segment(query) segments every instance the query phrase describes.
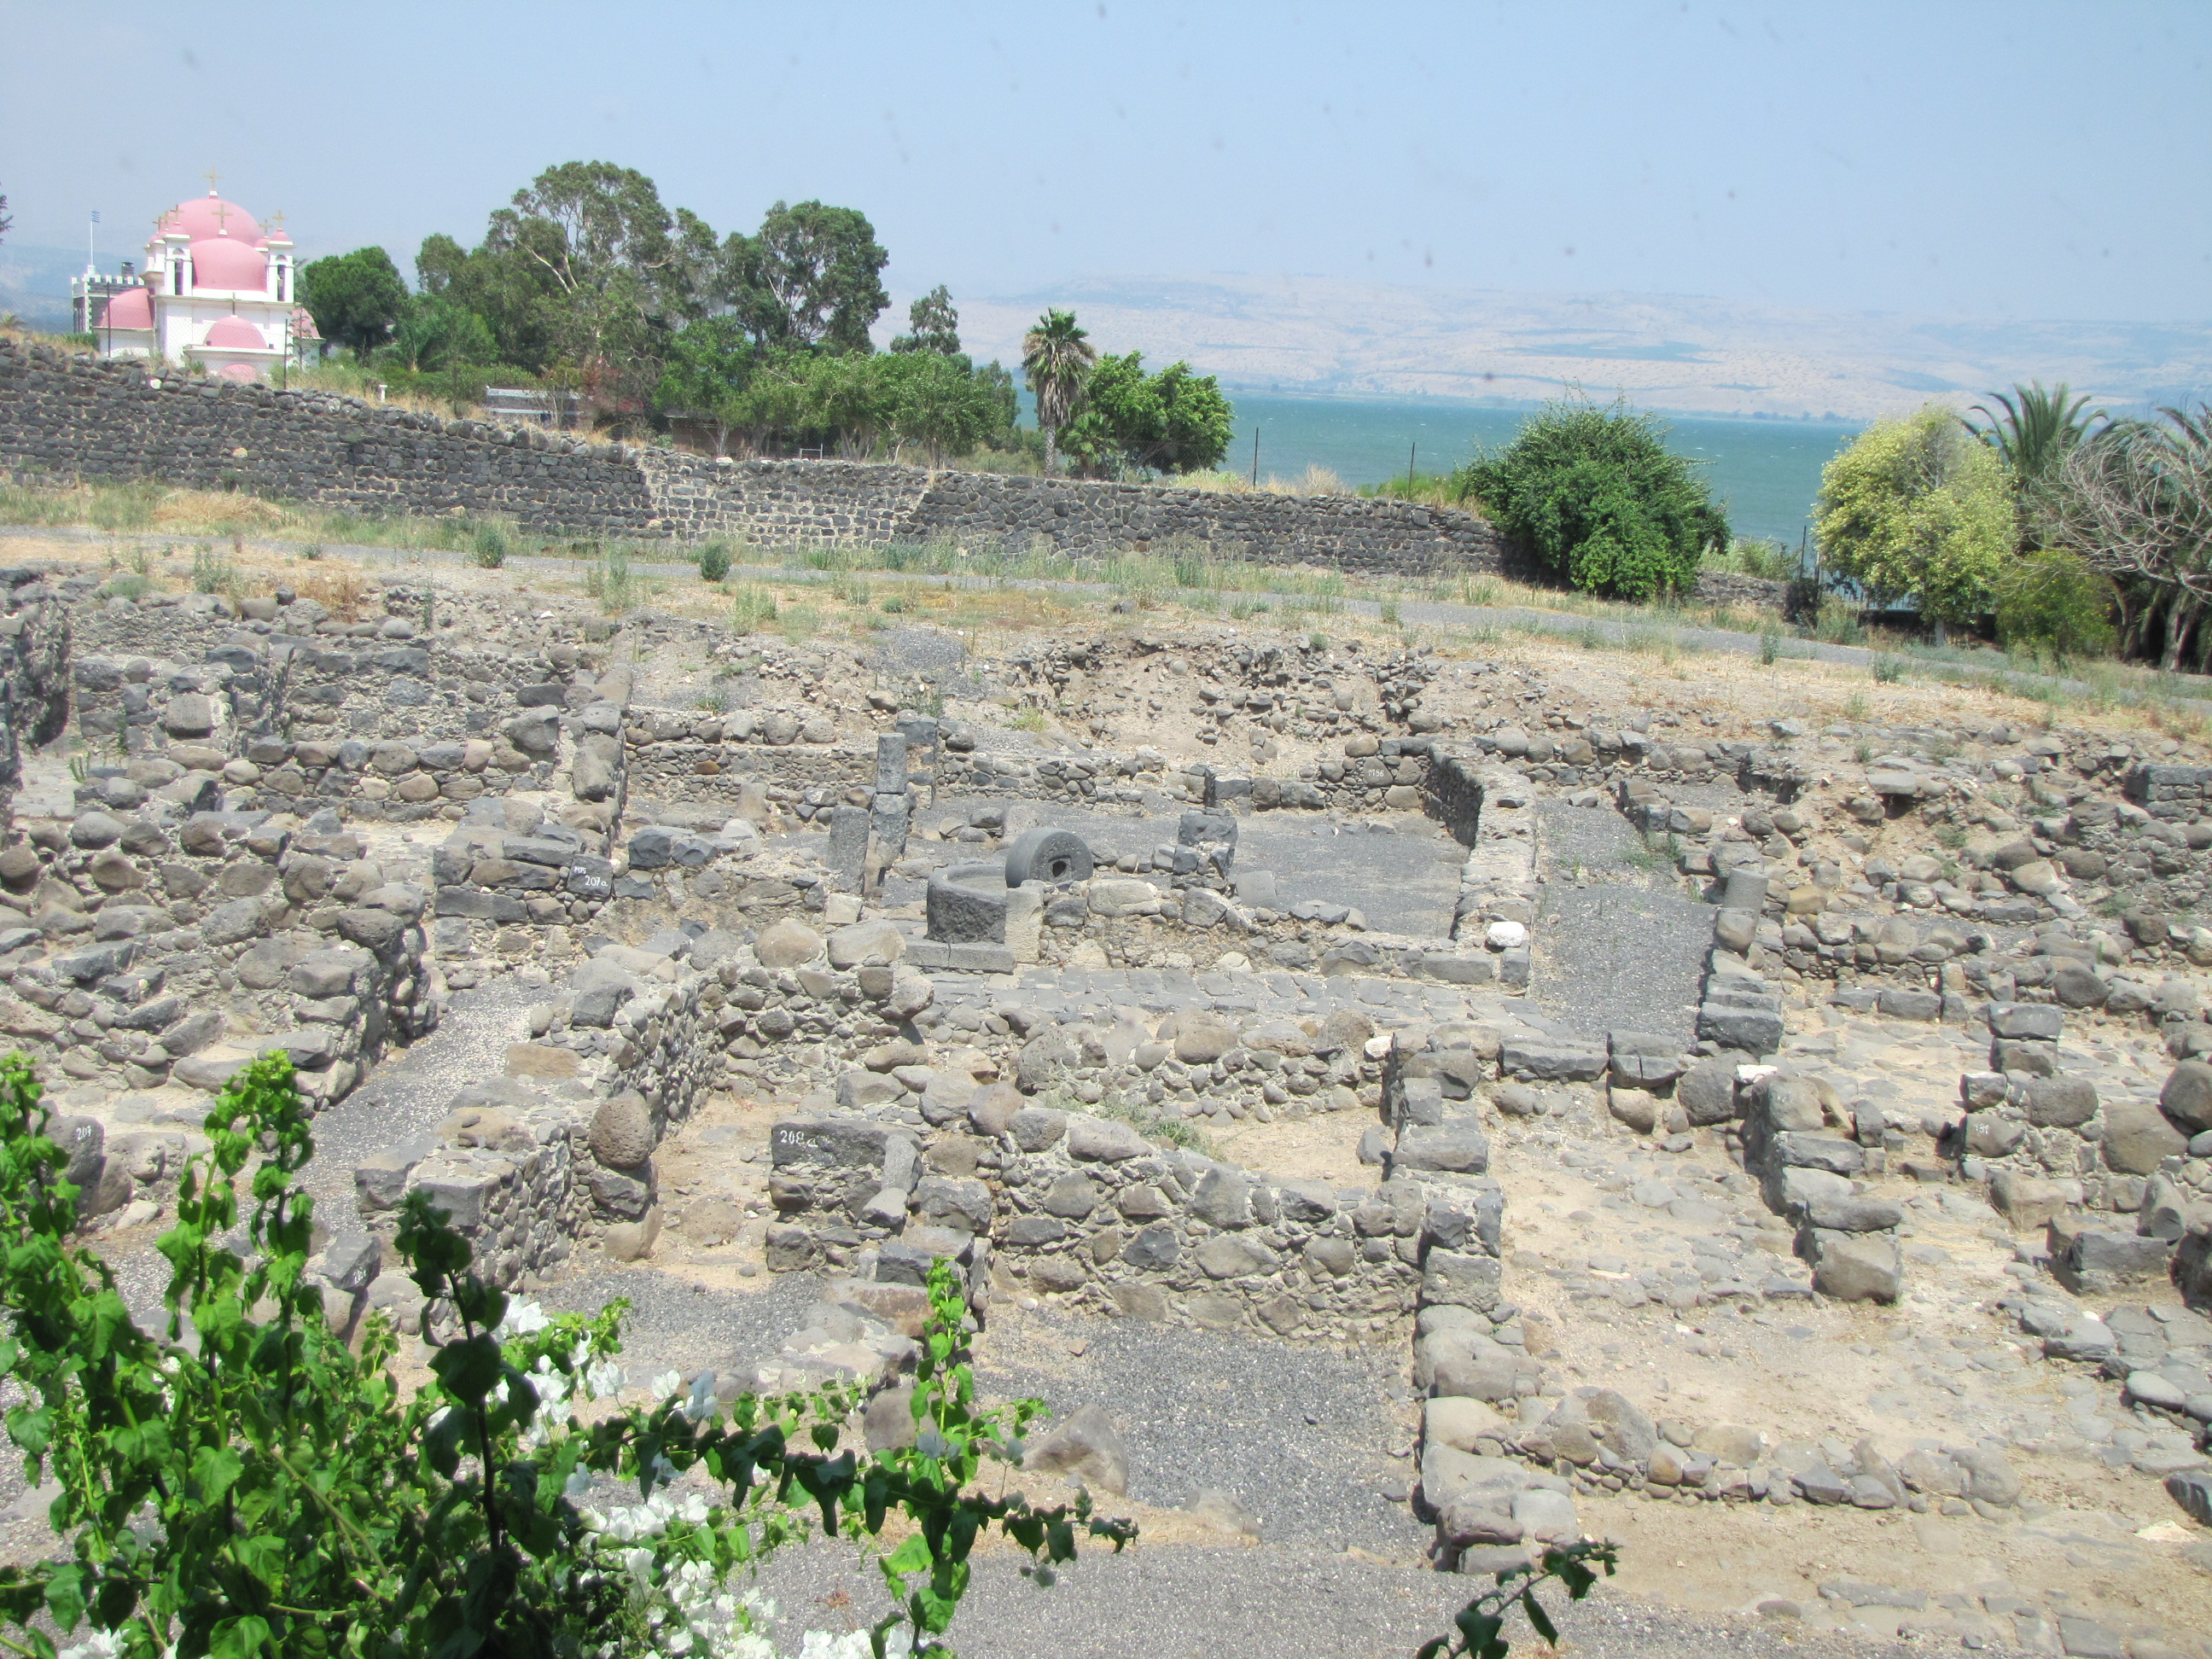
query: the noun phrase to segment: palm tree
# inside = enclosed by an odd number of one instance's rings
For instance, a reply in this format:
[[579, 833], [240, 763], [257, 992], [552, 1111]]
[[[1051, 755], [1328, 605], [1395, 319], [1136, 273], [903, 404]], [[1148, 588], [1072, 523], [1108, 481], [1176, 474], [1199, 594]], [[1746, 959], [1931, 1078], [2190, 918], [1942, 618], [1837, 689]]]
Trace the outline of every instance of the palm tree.
[[2074, 395], [2063, 381], [2047, 392], [2038, 381], [2026, 386], [2015, 384], [2011, 394], [1993, 393], [1990, 399], [2002, 409], [2002, 415], [1981, 404], [1972, 408], [1990, 422], [1986, 428], [1966, 422], [1981, 441], [1996, 451], [2024, 490], [2048, 479], [2072, 449], [2097, 431], [2097, 423], [2111, 420], [2104, 410], [2083, 414], [2091, 399], [2087, 394]]
[[1085, 376], [1097, 355], [1072, 312], [1049, 308], [1024, 337], [1023, 366], [1036, 402], [1039, 425], [1045, 435], [1047, 471], [1056, 469], [1058, 435], [1074, 416], [1081, 403]]

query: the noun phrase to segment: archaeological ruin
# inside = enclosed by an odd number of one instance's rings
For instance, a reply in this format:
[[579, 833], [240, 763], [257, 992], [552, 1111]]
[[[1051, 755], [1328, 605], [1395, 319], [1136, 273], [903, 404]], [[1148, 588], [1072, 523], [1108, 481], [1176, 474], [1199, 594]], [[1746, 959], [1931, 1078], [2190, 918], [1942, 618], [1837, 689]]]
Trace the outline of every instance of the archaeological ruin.
[[[632, 1297], [642, 1315], [639, 1367], [709, 1370], [725, 1395], [842, 1377], [896, 1402], [933, 1262], [963, 1273], [988, 1381], [1048, 1395], [1060, 1416], [1032, 1465], [1190, 1528], [1189, 1548], [1306, 1546], [1422, 1571], [1492, 1572], [1552, 1540], [1620, 1537], [1636, 1591], [1792, 1626], [2050, 1654], [2212, 1655], [2212, 750], [2200, 736], [1970, 687], [1875, 684], [1860, 670], [1638, 657], [1524, 634], [1470, 642], [1356, 617], [1231, 620], [1078, 598], [1047, 621], [958, 629], [916, 611], [803, 636], [738, 631], [696, 574], [616, 615], [552, 563], [252, 554], [238, 594], [114, 584], [109, 545], [6, 531], [0, 878], [0, 1024], [60, 1101], [88, 1230], [121, 1256], [151, 1249], [213, 1092], [256, 1054], [283, 1048], [318, 1107], [319, 1271], [332, 1322], [439, 1320], [390, 1261], [394, 1206], [423, 1190], [466, 1232], [488, 1276], [562, 1306]], [[1118, 549], [1189, 534], [1277, 557], [1407, 576], [1501, 557], [1481, 520], [1439, 510], [792, 462], [732, 464], [200, 382], [0, 344], [0, 462], [19, 484], [129, 477], [389, 510], [497, 512], [568, 531], [869, 545], [935, 535]]]

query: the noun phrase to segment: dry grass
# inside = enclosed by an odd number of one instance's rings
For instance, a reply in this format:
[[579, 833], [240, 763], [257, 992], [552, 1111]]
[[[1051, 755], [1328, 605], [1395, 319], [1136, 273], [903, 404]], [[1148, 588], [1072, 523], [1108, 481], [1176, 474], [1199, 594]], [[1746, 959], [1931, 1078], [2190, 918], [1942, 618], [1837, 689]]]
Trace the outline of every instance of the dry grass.
[[1310, 463], [1302, 474], [1288, 478], [1271, 473], [1255, 487], [1246, 474], [1224, 470], [1200, 471], [1168, 477], [1160, 482], [1172, 486], [1231, 494], [1259, 494], [1295, 497], [1340, 496], [1356, 494], [1333, 470]]

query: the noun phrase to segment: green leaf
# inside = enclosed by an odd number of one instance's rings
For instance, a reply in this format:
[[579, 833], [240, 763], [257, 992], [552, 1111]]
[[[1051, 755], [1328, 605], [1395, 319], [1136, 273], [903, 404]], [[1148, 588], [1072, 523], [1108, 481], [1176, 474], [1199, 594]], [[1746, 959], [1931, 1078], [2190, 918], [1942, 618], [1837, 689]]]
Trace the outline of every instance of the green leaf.
[[1502, 1629], [1503, 1620], [1498, 1614], [1480, 1611], [1478, 1606], [1471, 1605], [1456, 1617], [1454, 1623], [1461, 1633], [1462, 1642], [1470, 1651], [1480, 1651], [1494, 1641]]
[[284, 1584], [290, 1559], [290, 1545], [285, 1538], [273, 1534], [264, 1533], [241, 1537], [234, 1542], [231, 1553], [241, 1567], [274, 1591]]
[[70, 1564], [56, 1567], [45, 1585], [44, 1603], [58, 1626], [65, 1634], [72, 1632], [84, 1616], [83, 1571], [79, 1565]]
[[504, 1360], [497, 1344], [489, 1334], [480, 1334], [473, 1337], [447, 1344], [431, 1358], [430, 1368], [456, 1400], [471, 1407], [478, 1406], [501, 1376]]
[[1532, 1589], [1522, 1593], [1521, 1600], [1532, 1627], [1547, 1644], [1554, 1647], [1559, 1646], [1559, 1633], [1553, 1621]]
[[211, 1659], [252, 1659], [268, 1642], [270, 1632], [267, 1620], [250, 1613], [225, 1620], [213, 1626], [208, 1651]]
[[894, 1573], [908, 1573], [926, 1570], [932, 1565], [931, 1552], [926, 1538], [919, 1532], [911, 1534], [882, 1563], [885, 1571]]
[[238, 1453], [228, 1446], [200, 1448], [191, 1462], [192, 1479], [203, 1503], [219, 1504], [244, 1472], [244, 1462]]

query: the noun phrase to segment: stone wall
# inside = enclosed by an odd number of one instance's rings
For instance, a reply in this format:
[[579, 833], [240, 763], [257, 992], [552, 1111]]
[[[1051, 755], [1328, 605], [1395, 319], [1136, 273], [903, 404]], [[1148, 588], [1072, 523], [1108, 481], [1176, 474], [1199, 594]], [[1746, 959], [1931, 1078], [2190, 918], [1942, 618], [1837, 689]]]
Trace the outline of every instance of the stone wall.
[[0, 829], [4, 827], [15, 789], [21, 781], [21, 751], [52, 740], [66, 724], [69, 703], [68, 668], [72, 638], [72, 611], [67, 601], [82, 592], [82, 581], [72, 583], [40, 566], [19, 566], [0, 569], [0, 586], [4, 586], [4, 614], [0, 614]]
[[[149, 816], [124, 816], [88, 805], [70, 823], [46, 822], [0, 856], [1, 1028], [34, 1057], [72, 1078], [146, 1089], [168, 1079], [207, 1089], [219, 1088], [236, 1066], [199, 1057], [224, 1034], [224, 1015], [292, 1054], [304, 1091], [323, 1103], [347, 1094], [392, 1039], [410, 1040], [435, 1027], [440, 1006], [430, 985], [420, 890], [385, 880], [351, 835], [269, 830], [259, 813], [198, 812], [173, 830]], [[41, 935], [58, 947], [41, 958]]]
[[1504, 540], [1481, 519], [1455, 510], [1352, 497], [1285, 497], [832, 462], [730, 461], [380, 407], [331, 394], [228, 386], [0, 341], [0, 465], [17, 477], [160, 480], [376, 513], [501, 514], [537, 532], [699, 538], [732, 534], [768, 545], [883, 544], [950, 539], [972, 548], [1050, 548], [1079, 555], [1146, 550], [1176, 541], [1272, 562], [1314, 563], [1369, 573], [1501, 568]]

